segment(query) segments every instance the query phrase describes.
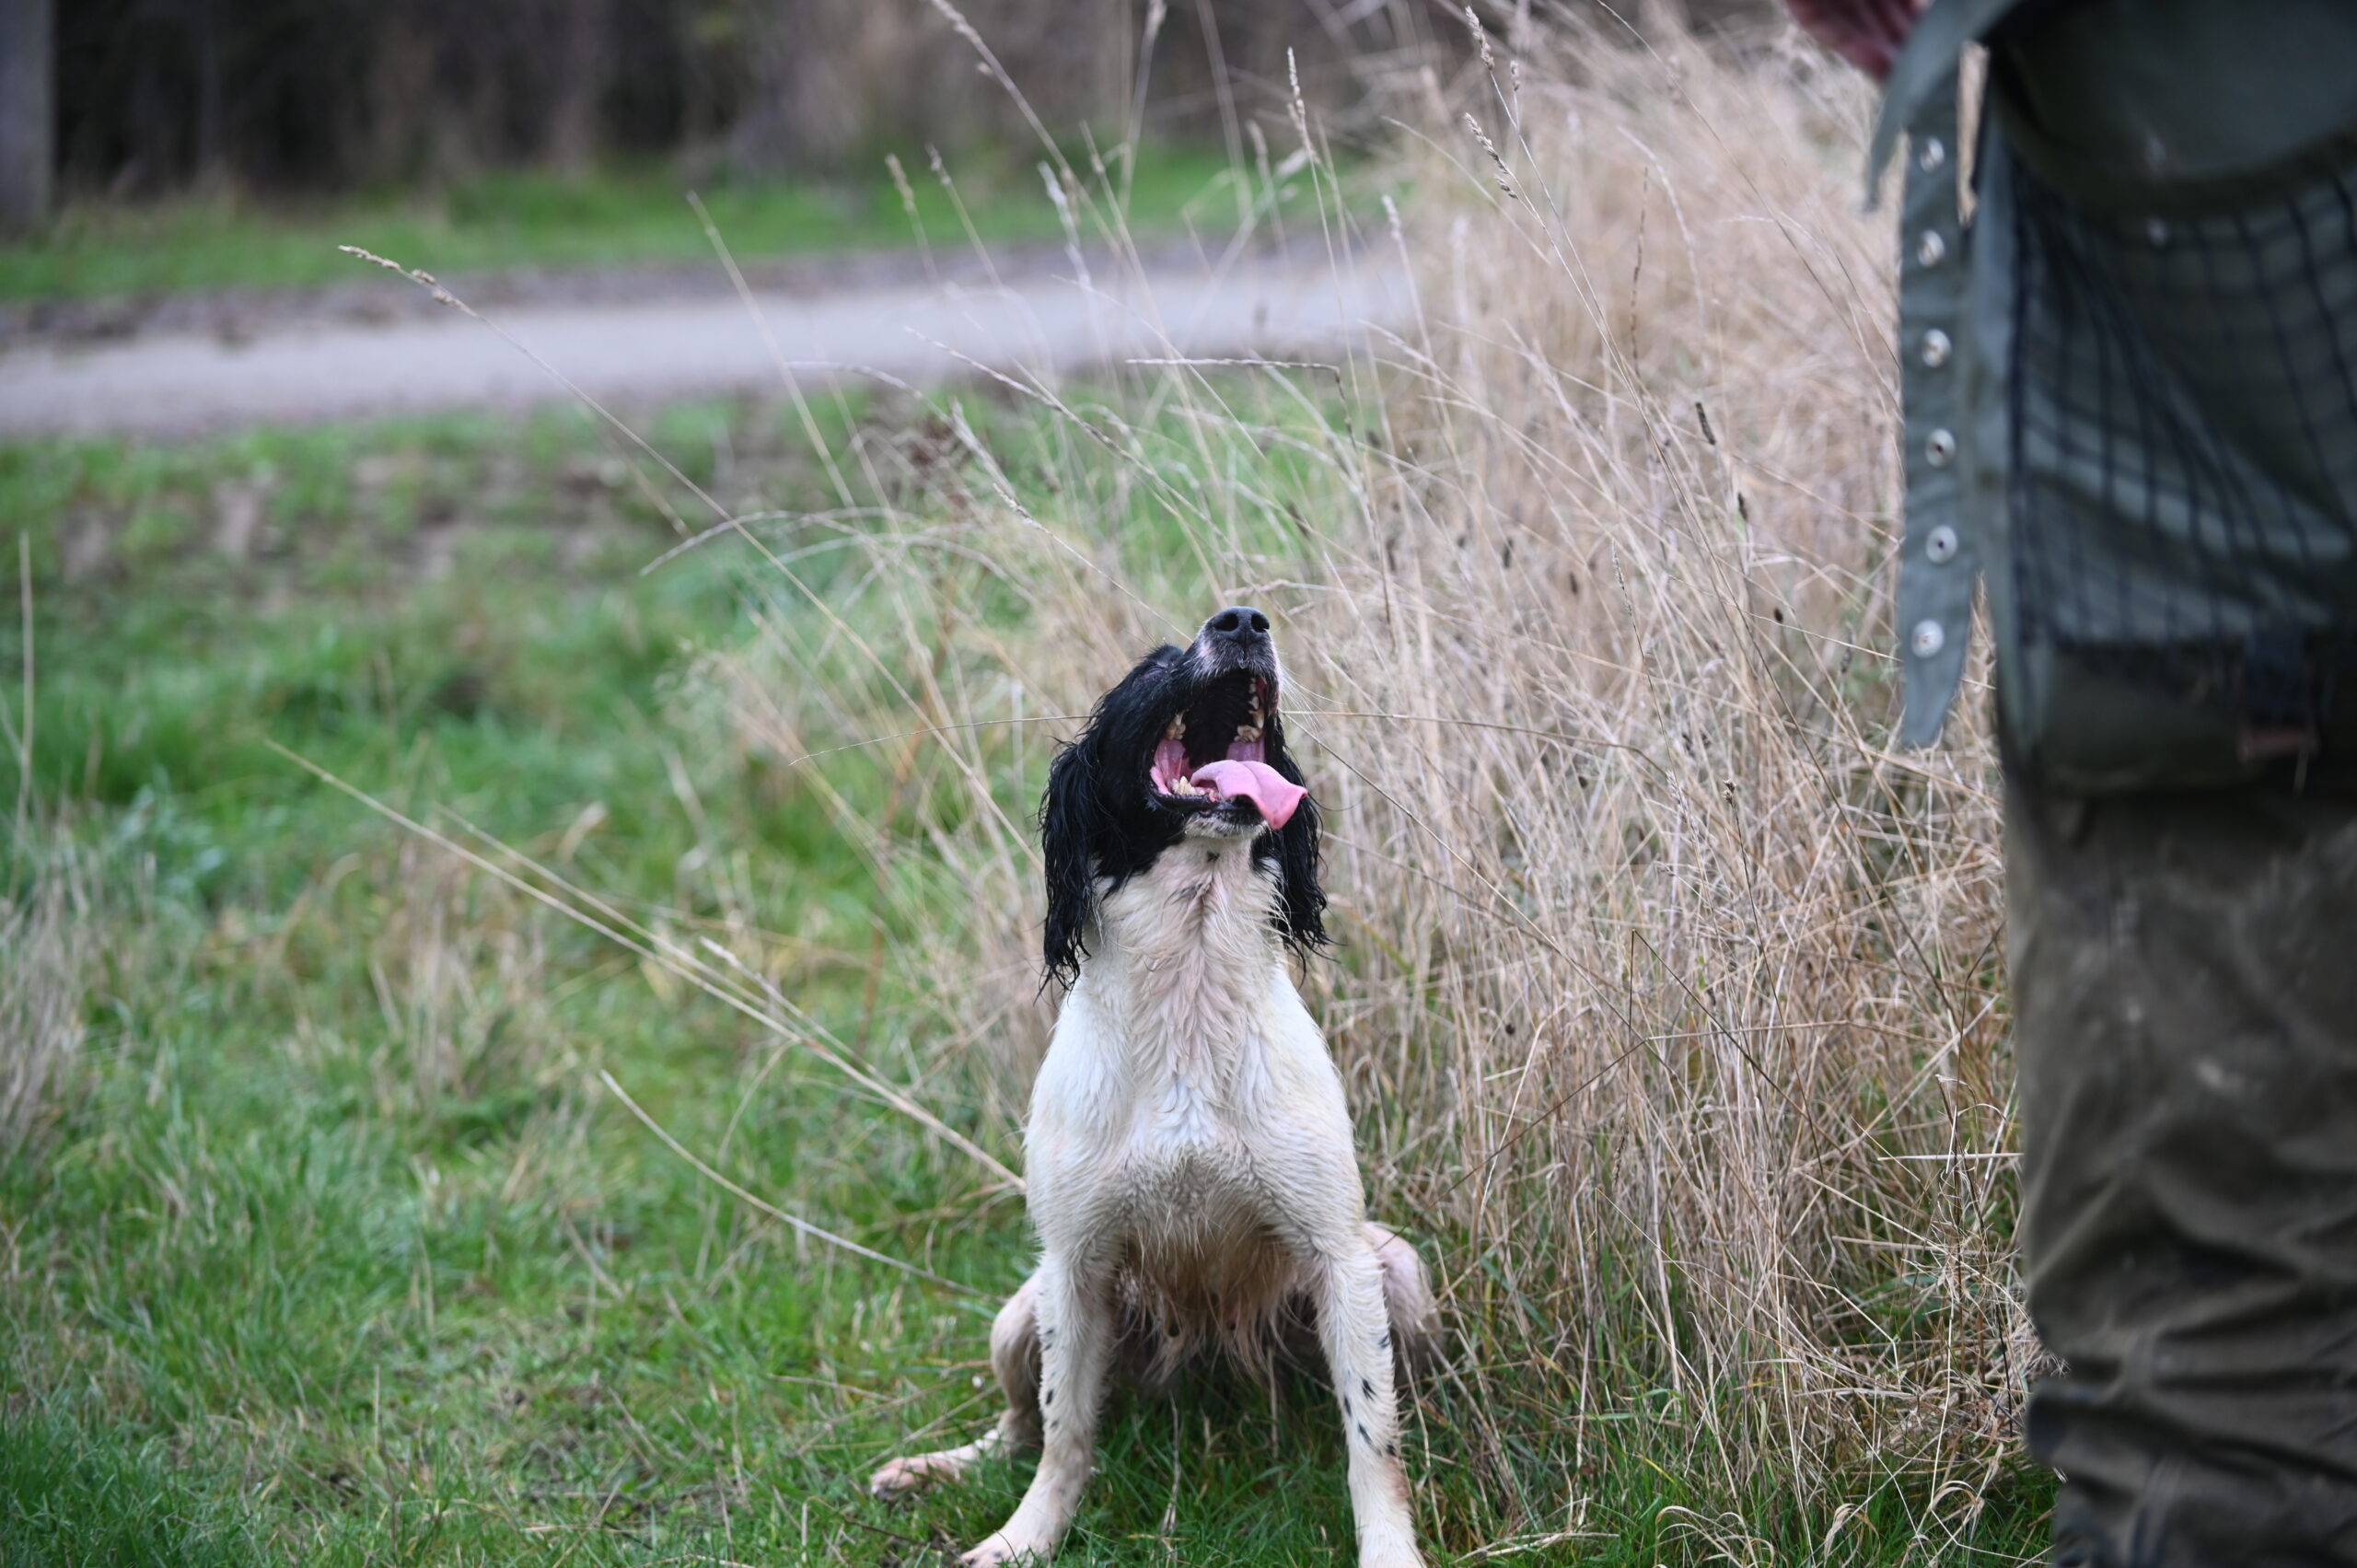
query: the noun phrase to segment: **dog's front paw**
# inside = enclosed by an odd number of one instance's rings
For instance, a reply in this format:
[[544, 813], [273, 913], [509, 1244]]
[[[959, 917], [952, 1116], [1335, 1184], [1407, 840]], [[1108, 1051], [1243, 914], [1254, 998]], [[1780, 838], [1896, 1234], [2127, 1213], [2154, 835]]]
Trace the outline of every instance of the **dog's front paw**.
[[1376, 1545], [1371, 1544], [1362, 1550], [1359, 1558], [1359, 1568], [1425, 1568], [1424, 1560], [1413, 1542], [1410, 1540]]
[[943, 1479], [955, 1479], [955, 1469], [939, 1464], [935, 1455], [919, 1455], [892, 1459], [876, 1470], [867, 1481], [867, 1490], [872, 1496], [888, 1502], [911, 1494]]
[[1359, 1568], [1425, 1568], [1424, 1561], [1411, 1534], [1404, 1530], [1379, 1530], [1362, 1537], [1358, 1557]]
[[1043, 1539], [1020, 1539], [1000, 1529], [999, 1533], [958, 1559], [960, 1568], [1007, 1568], [1015, 1563], [1022, 1563], [1028, 1568], [1047, 1568], [1047, 1560], [1056, 1555], [1056, 1547]]

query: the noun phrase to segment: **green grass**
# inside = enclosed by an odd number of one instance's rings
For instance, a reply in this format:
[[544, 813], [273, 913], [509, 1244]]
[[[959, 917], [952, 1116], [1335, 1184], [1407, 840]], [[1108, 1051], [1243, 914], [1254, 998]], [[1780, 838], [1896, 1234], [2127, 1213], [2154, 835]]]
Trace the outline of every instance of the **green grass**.
[[[150, 206], [96, 202], [71, 207], [40, 238], [0, 247], [0, 301], [319, 285], [356, 277], [355, 263], [336, 248], [346, 243], [437, 274], [524, 266], [580, 267], [629, 263], [711, 262], [712, 250], [676, 174], [658, 168], [623, 168], [571, 178], [527, 171], [487, 176], [438, 190], [278, 206], [229, 199], [184, 199]], [[716, 225], [742, 261], [867, 247], [910, 246], [916, 238], [901, 197], [879, 161], [870, 179], [717, 182], [701, 192]], [[1218, 235], [1232, 231], [1237, 216], [1236, 192], [1225, 160], [1197, 148], [1149, 147], [1138, 157], [1129, 193], [1128, 225], [1140, 235], [1171, 231], [1192, 223]], [[956, 161], [951, 170], [976, 231], [992, 243], [1055, 238], [1063, 231], [1032, 159], [991, 153]], [[934, 246], [962, 250], [968, 242], [956, 203], [918, 154], [903, 158], [923, 236]], [[1084, 236], [1098, 237], [1084, 217]]]
[[[918, 1086], [959, 1131], [1012, 1161], [1013, 1114], [921, 1048], [922, 1015], [870, 988], [898, 918], [840, 814], [892, 830], [889, 766], [868, 751], [784, 771], [714, 745], [698, 661], [741, 643], [751, 613], [817, 624], [741, 547], [724, 542], [639, 575], [678, 534], [587, 421], [568, 412], [508, 424], [472, 416], [252, 436], [188, 447], [63, 441], [0, 449], [0, 512], [27, 527], [36, 594], [38, 795], [56, 819], [0, 861], [17, 889], [70, 837], [96, 860], [86, 1074], [37, 1156], [0, 1166], [0, 1564], [911, 1562], [981, 1538], [1014, 1502], [1026, 1466], [993, 1466], [970, 1487], [887, 1509], [857, 1483], [885, 1456], [970, 1434], [992, 1413], [982, 1359], [990, 1310], [1028, 1263], [1022, 1211], [971, 1162], [755, 1027], [485, 877], [469, 874], [287, 761], [273, 741], [454, 832], [460, 819], [528, 850], [666, 931], [726, 942], [828, 1023], [883, 1078]], [[1268, 1564], [1348, 1560], [1341, 1444], [1316, 1389], [1279, 1400], [1217, 1381], [1116, 1406], [1067, 1562]], [[1445, 1388], [1425, 1388], [1412, 1452], [1437, 1557], [1515, 1533], [1584, 1532], [1515, 1559], [1639, 1565], [1717, 1560], [1681, 1509], [1687, 1423], [1667, 1394], [1590, 1416], [1585, 1462], [1544, 1418], [1505, 1467], [1469, 1465]], [[1764, 1562], [1998, 1562], [2026, 1551], [2045, 1506], [2040, 1482], [2001, 1492], [1966, 1550], [1918, 1546], [1905, 1487], [1873, 1490], [1828, 1558], [1825, 1511], [1759, 1497]], [[777, 410], [713, 403], [670, 411], [649, 432], [699, 482], [787, 506], [813, 504], [820, 484]], [[598, 1084], [603, 1071], [733, 1180], [973, 1291], [948, 1291], [793, 1236], [716, 1190], [651, 1138]], [[969, 405], [1032, 505], [1058, 505], [1016, 411]], [[819, 413], [832, 441], [900, 436], [912, 410], [835, 401]], [[853, 558], [817, 548], [797, 565], [823, 595], [849, 592]], [[0, 660], [13, 692], [25, 649], [8, 617]], [[1146, 497], [1106, 527], [1168, 528]], [[1001, 787], [1017, 808], [1039, 781], [1012, 767]], [[1132, 558], [1188, 570], [1177, 540]], [[1286, 491], [1282, 458], [1260, 459], [1272, 498]]]

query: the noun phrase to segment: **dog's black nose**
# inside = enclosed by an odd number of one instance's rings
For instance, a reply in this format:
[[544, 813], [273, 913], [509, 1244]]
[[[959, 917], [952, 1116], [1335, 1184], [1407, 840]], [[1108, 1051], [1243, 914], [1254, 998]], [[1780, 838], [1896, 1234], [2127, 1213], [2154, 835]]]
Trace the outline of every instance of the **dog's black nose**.
[[1205, 639], [1225, 641], [1248, 647], [1269, 641], [1270, 621], [1264, 613], [1248, 607], [1231, 607], [1221, 611], [1205, 623], [1203, 633]]

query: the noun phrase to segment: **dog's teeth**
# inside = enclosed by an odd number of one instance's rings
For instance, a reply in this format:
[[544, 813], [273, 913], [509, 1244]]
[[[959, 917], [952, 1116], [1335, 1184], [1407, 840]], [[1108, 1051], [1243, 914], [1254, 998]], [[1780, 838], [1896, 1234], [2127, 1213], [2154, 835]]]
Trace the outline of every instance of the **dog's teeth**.
[[1255, 722], [1246, 724], [1238, 727], [1235, 738], [1237, 742], [1250, 743], [1261, 741], [1263, 735], [1262, 728], [1256, 716]]
[[1176, 740], [1183, 739], [1185, 732], [1185, 714], [1182, 713], [1172, 719], [1166, 730], [1164, 739]]

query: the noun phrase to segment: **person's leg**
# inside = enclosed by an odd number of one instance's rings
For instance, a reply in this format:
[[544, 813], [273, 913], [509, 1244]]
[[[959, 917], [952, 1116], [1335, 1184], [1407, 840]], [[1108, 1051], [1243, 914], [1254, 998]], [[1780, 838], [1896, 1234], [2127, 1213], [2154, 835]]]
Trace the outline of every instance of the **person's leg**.
[[2056, 1563], [2107, 1568], [2357, 1562], [2357, 801], [2310, 799], [2270, 789], [2075, 799], [2009, 777], [2005, 815], [2009, 948], [2025, 1155], [2020, 1236], [2033, 1320], [2068, 1370], [2034, 1389], [2026, 1416], [2029, 1451], [2064, 1476], [2056, 1512]]

